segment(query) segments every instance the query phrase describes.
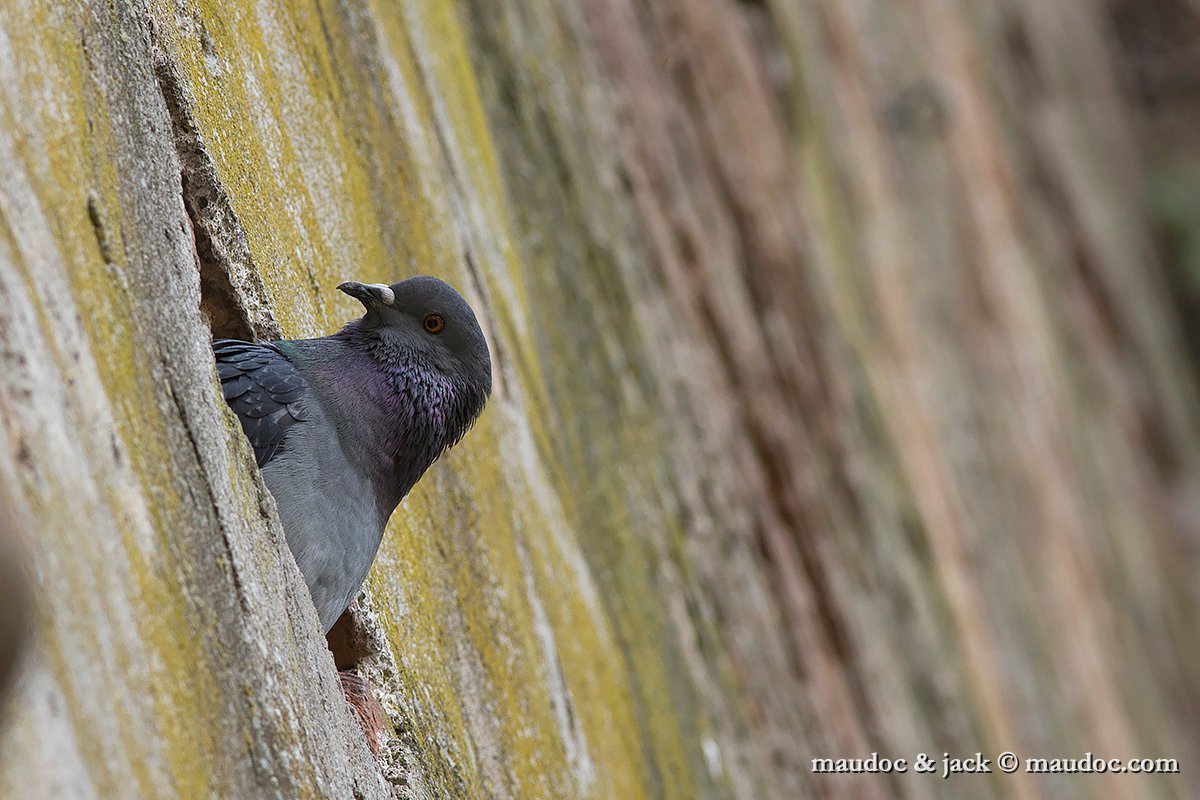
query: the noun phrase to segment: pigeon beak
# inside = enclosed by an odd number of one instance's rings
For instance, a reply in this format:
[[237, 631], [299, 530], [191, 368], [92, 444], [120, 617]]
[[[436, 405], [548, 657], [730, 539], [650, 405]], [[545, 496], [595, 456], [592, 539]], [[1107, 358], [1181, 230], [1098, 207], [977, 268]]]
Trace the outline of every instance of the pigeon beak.
[[365, 284], [358, 282], [351, 281], [338, 284], [337, 289], [361, 301], [368, 309], [375, 304], [392, 305], [395, 301], [395, 295], [390, 286], [383, 284]]

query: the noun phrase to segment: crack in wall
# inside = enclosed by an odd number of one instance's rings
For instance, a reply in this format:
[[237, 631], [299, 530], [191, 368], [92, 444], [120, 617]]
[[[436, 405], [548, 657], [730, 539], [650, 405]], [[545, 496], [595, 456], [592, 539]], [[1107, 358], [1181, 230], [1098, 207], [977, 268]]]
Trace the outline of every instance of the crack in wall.
[[155, 55], [154, 72], [169, 115], [181, 172], [182, 196], [195, 243], [201, 281], [201, 309], [215, 337], [247, 339], [279, 339], [280, 329], [272, 310], [269, 294], [260, 277], [250, 250], [248, 237], [233, 208], [231, 200], [218, 179], [215, 166], [205, 146], [190, 109], [190, 99], [175, 65], [159, 50]]
[[[220, 180], [191, 110], [193, 102], [175, 63], [156, 44], [154, 73], [169, 116], [180, 167], [182, 201], [193, 239], [200, 282], [200, 308], [214, 338], [274, 340], [282, 338], [270, 298], [251, 253], [249, 239]], [[377, 620], [363, 605], [365, 598], [361, 595], [325, 638], [338, 670], [364, 682], [388, 702], [387, 716], [391, 726], [369, 731], [367, 721], [360, 721], [365, 735], [381, 745], [374, 764], [396, 798], [411, 798], [413, 774], [406, 766], [415, 757], [397, 733], [405, 729], [405, 721], [399, 716], [397, 669]], [[354, 795], [362, 795], [357, 786]]]
[[339, 670], [344, 675], [348, 673], [371, 687], [386, 718], [386, 725], [372, 732], [364, 731], [368, 737], [377, 736], [380, 747], [376, 757], [380, 773], [398, 800], [408, 800], [423, 795], [419, 771], [412, 769], [419, 762], [416, 743], [410, 741], [414, 731], [403, 713], [404, 705], [399, 669], [391, 651], [368, 592], [362, 591], [329, 632], [327, 639]]

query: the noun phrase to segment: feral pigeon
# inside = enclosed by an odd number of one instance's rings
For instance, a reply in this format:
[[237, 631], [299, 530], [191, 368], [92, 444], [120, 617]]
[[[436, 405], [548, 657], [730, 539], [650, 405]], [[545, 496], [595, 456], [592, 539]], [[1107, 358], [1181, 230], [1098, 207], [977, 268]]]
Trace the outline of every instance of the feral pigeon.
[[303, 340], [253, 342], [219, 339], [212, 343], [224, 395], [250, 441], [267, 486], [275, 498], [288, 543], [307, 584], [324, 630], [328, 631], [357, 594], [374, 559], [387, 522], [394, 509], [432, 463], [463, 436], [481, 412], [491, 391], [491, 364], [487, 345], [472, 309], [452, 287], [435, 277], [419, 276], [391, 285], [345, 282], [336, 288], [361, 301], [367, 313], [331, 336]]

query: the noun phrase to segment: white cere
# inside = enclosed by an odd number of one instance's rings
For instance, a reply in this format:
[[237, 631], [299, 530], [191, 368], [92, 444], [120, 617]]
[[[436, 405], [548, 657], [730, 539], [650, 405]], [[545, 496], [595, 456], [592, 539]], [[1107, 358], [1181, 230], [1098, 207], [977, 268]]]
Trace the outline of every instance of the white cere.
[[382, 302], [387, 305], [393, 305], [395, 301], [395, 295], [393, 290], [388, 285], [382, 284], [368, 284], [369, 288], [373, 289]]

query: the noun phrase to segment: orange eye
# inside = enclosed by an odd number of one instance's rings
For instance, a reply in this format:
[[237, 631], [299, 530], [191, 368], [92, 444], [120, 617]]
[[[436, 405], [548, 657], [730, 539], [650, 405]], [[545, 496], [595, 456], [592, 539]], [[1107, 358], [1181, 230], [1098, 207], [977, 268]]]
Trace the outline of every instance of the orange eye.
[[423, 326], [426, 331], [432, 334], [438, 334], [445, 328], [445, 321], [441, 314], [432, 313], [426, 316], [423, 321]]

